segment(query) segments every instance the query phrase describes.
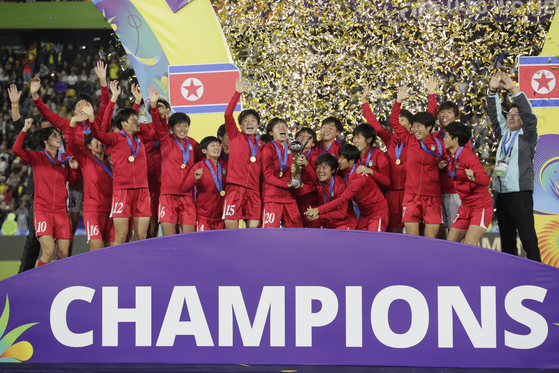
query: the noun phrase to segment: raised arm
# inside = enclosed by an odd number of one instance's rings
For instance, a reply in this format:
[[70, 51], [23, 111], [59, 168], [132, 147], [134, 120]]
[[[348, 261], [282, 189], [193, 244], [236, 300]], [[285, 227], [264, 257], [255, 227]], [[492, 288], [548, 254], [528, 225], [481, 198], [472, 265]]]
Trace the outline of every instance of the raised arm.
[[[143, 123], [140, 124], [140, 130], [139, 135], [143, 138], [144, 142], [149, 142], [154, 141], [156, 136], [160, 135], [160, 131], [165, 131], [162, 123], [161, 123], [159, 111], [157, 107], [160, 94], [155, 85], [151, 85], [148, 89], [148, 91], [150, 102], [150, 112], [152, 119], [152, 124], [150, 125]], [[163, 143], [162, 139], [159, 139], [161, 143]], [[168, 130], [167, 132], [167, 138], [168, 136]]]
[[[21, 96], [22, 93], [17, 91], [17, 87], [14, 83], [8, 88], [8, 92], [11, 103], [11, 107], [12, 123], [17, 122], [21, 118], [19, 110], [19, 103]], [[19, 133], [23, 127], [23, 123], [21, 123], [21, 128], [15, 130]]]
[[30, 92], [34, 103], [38, 110], [41, 115], [53, 125], [58, 128], [63, 132], [65, 132], [68, 130], [70, 121], [54, 113], [45, 105], [41, 99], [38, 94], [41, 84], [40, 78], [36, 77], [32, 79], [30, 87]]
[[496, 135], [496, 137], [500, 139], [502, 136], [508, 129], [507, 121], [503, 114], [500, 100], [498, 92], [498, 89], [502, 87], [501, 80], [502, 76], [503, 76], [502, 72], [498, 71], [493, 74], [490, 80], [489, 85], [490, 86], [487, 98], [487, 111], [490, 118], [491, 124]]
[[78, 144], [79, 138], [76, 133], [76, 123], [83, 121], [83, 116], [76, 116], [71, 119], [70, 125], [69, 136], [66, 138], [67, 142], [67, 146], [70, 154], [74, 156], [80, 167], [82, 167], [85, 165], [84, 158], [86, 156], [85, 151], [86, 147], [85, 144]]
[[[108, 133], [99, 129], [94, 126], [91, 126], [91, 132], [94, 137], [101, 142], [108, 146], [113, 146], [116, 142], [116, 138], [113, 133]], [[103, 118], [103, 122], [101, 126], [102, 129], [110, 128], [110, 124], [112, 119], [112, 113], [113, 113], [116, 101], [116, 97], [113, 102], [114, 94], [113, 97], [107, 106], [107, 109], [105, 113]]]
[[29, 118], [25, 120], [24, 127], [18, 135], [15, 142], [13, 146], [13, 152], [22, 159], [26, 162], [32, 167], [34, 166], [36, 158], [39, 156], [36, 152], [23, 149], [23, 143], [27, 132], [33, 123], [33, 119]]
[[432, 76], [430, 77], [429, 77], [425, 84], [425, 86], [428, 92], [428, 112], [432, 113], [436, 118], [437, 116], [437, 100], [435, 92], [437, 87], [438, 83], [437, 79], [433, 76]]
[[366, 84], [364, 88], [362, 96], [360, 101], [364, 116], [368, 124], [370, 124], [375, 130], [377, 134], [381, 139], [387, 146], [392, 140], [393, 136], [392, 132], [382, 126], [378, 121], [376, 117], [370, 108], [368, 101], [368, 97], [370, 93], [371, 89], [370, 85]]
[[225, 114], [225, 128], [228, 135], [231, 139], [239, 135], [241, 131], [238, 128], [233, 115], [236, 106], [242, 94], [247, 88], [244, 77], [239, 77], [236, 82], [235, 92], [231, 100], [226, 109]]
[[390, 123], [393, 128], [398, 135], [406, 144], [410, 141], [412, 137], [415, 138], [415, 137], [401, 125], [399, 121], [400, 111], [402, 102], [409, 97], [409, 90], [406, 84], [400, 88], [400, 89], [397, 95], [397, 98], [394, 104], [390, 119]]

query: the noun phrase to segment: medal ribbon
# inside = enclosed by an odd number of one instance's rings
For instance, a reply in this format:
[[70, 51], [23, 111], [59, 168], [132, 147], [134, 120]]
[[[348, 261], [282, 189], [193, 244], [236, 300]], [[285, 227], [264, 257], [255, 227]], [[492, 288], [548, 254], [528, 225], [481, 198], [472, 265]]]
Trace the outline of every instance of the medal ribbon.
[[511, 156], [514, 143], [519, 132], [519, 130], [517, 130], [512, 136], [510, 143], [509, 141], [509, 145], [508, 150], [506, 147], [508, 136], [510, 132], [505, 136], [505, 140], [502, 149], [505, 152], [504, 155], [503, 159], [510, 158], [510, 156]]
[[[372, 156], [373, 150], [373, 148], [371, 147], [368, 154], [367, 159], [364, 166], [369, 167], [368, 165], [370, 160]], [[360, 157], [359, 161], [359, 165], [360, 163], [362, 166], [362, 162]]]
[[81, 122], [82, 126], [82, 130], [84, 135], [86, 135], [90, 133], [91, 131], [91, 129], [88, 125], [87, 131], [85, 128], [85, 122]]
[[347, 186], [350, 178], [355, 170], [356, 165], [354, 163], [354, 165], [351, 170], [349, 175], [349, 179], [346, 173], [346, 175], [345, 176]]
[[[318, 155], [319, 155], [323, 154], [321, 152], [321, 146], [323, 142], [321, 142], [320, 144], [319, 142], [318, 151]], [[330, 148], [333, 144], [335, 142], [333, 142], [326, 148], [324, 153], [327, 153]]]
[[326, 201], [326, 196], [324, 196], [324, 188], [323, 191], [323, 198], [324, 204], [325, 204], [330, 201], [333, 194], [333, 190], [335, 182], [335, 178], [333, 174], [331, 178], [329, 193], [328, 196], [328, 201]]
[[218, 175], [217, 177], [215, 173], [213, 167], [208, 159], [206, 159], [206, 163], [212, 174], [213, 179], [217, 189], [219, 193], [223, 190], [222, 183], [222, 171], [221, 164], [218, 160], [217, 164], [218, 170]]
[[135, 158], [138, 153], [139, 149], [139, 140], [136, 134], [134, 137], [134, 138], [136, 141], [136, 150], [134, 153], [132, 141], [129, 135], [123, 130], [122, 129], [120, 133], [124, 135], [125, 136], [127, 140], [131, 151], [133, 152], [132, 156]]
[[400, 140], [397, 140], [397, 143], [395, 149], [396, 158], [399, 160], [400, 160], [402, 150], [404, 146], [404, 142], [400, 143]]
[[46, 155], [51, 163], [55, 165], [62, 165], [70, 161], [71, 157], [65, 157], [65, 159], [63, 161], [61, 158], [61, 152], [59, 151], [57, 151], [58, 155], [58, 161], [61, 163], [57, 163], [52, 157], [49, 152], [46, 149], [42, 151], [46, 154]]
[[227, 157], [228, 158], [224, 151], [223, 152], [223, 148], [221, 151], [220, 158], [225, 161], [227, 161]]
[[190, 149], [188, 137], [186, 137], [186, 149], [188, 149], [189, 150], [185, 150], [180, 141], [174, 136], [173, 137], [174, 141], [176, 142], [180, 149], [182, 153], [183, 159], [183, 164], [187, 164], [189, 160], [189, 151]]
[[420, 142], [420, 144], [423, 150], [429, 154], [430, 154], [438, 158], [440, 158], [442, 155], [442, 147], [440, 142], [437, 137], [433, 136], [437, 144], [438, 149], [438, 153], [433, 152], [427, 149], [427, 148], [423, 142]]
[[286, 142], [284, 152], [284, 158], [282, 159], [281, 151], [275, 142], [276, 141], [272, 141], [272, 142], [276, 149], [280, 163], [280, 170], [283, 174], [283, 172], [286, 167], [288, 156], [288, 145]]
[[255, 135], [256, 139], [256, 150], [254, 147], [252, 142], [249, 137], [245, 134], [243, 135], [246, 137], [250, 147], [251, 151], [252, 157], [256, 157], [257, 152], [260, 144], [259, 143], [259, 138], [258, 134]]
[[312, 150], [313, 149], [309, 150], [305, 153], [305, 156], [307, 159], [310, 154]]
[[456, 176], [456, 167], [458, 164], [458, 158], [460, 154], [463, 149], [462, 145], [457, 151], [454, 158], [454, 165], [452, 173], [449, 166], [452, 164], [450, 155], [448, 158], [448, 161], [449, 163], [447, 167], [447, 171], [450, 177], [454, 179]]
[[110, 165], [106, 165], [103, 161], [99, 160], [94, 154], [91, 154], [91, 155], [96, 162], [111, 176], [112, 179], [113, 175], [112, 172], [112, 168]]
[[157, 149], [159, 149], [159, 144], [157, 139], [155, 139], [154, 142], [154, 147]]

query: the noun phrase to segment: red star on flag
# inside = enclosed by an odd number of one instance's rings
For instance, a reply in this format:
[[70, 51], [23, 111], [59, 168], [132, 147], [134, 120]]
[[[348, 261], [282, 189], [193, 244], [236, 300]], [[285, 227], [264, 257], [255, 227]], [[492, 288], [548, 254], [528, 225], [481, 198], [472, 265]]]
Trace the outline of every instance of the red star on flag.
[[197, 90], [202, 86], [200, 85], [198, 86], [194, 84], [194, 80], [192, 79], [191, 78], [188, 86], [184, 85], [181, 87], [186, 90], [187, 90], [187, 97], [191, 95], [198, 97], [197, 94]]
[[538, 82], [538, 86], [537, 91], [538, 91], [543, 87], [541, 86], [545, 86], [545, 88], [549, 90], [549, 82], [553, 80], [553, 78], [547, 78], [545, 74], [543, 73], [542, 73], [540, 78], [536, 79], [532, 79], [537, 82]]

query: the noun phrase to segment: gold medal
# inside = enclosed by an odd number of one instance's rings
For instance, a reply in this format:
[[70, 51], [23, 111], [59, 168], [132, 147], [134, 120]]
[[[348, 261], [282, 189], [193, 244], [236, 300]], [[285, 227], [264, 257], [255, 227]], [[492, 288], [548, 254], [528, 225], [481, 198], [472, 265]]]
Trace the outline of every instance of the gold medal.
[[396, 165], [400, 165], [401, 164], [401, 160], [399, 159], [396, 160]]
[[225, 190], [222, 190], [220, 193], [220, 194], [222, 197], [225, 196], [226, 193]]
[[182, 164], [181, 166], [181, 170], [182, 169], [186, 168], [186, 164]]
[[283, 175], [283, 172], [280, 171], [279, 175], [280, 179]]
[[252, 156], [250, 159], [250, 161], [254, 163], [255, 161], [256, 163], [256, 157]]
[[128, 159], [129, 162], [134, 162], [135, 159], [134, 156], [130, 156]]

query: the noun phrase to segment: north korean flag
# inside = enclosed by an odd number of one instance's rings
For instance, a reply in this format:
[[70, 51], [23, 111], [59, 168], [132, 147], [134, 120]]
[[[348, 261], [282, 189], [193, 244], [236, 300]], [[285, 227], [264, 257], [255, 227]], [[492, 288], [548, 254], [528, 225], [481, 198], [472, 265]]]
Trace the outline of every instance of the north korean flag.
[[[172, 109], [176, 112], [182, 112], [188, 114], [224, 113], [227, 106], [235, 90], [235, 83], [240, 75], [238, 68], [234, 65], [230, 63], [218, 63], [214, 64], [186, 65], [169, 66], [168, 70], [169, 74], [169, 99]], [[241, 111], [242, 109], [240, 102], [236, 106], [235, 111]]]
[[559, 99], [559, 60], [554, 57], [519, 57], [519, 89], [525, 93], [530, 100], [540, 100]]

